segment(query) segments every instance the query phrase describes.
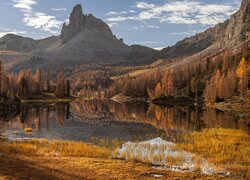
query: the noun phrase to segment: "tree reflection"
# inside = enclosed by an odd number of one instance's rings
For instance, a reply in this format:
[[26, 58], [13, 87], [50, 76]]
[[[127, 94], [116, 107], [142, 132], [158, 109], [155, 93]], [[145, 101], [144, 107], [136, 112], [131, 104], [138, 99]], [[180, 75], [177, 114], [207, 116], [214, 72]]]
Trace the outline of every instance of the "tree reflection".
[[57, 103], [55, 106], [56, 109], [57, 121], [60, 125], [64, 125], [64, 122], [66, 118], [67, 120], [70, 116], [70, 107], [69, 103], [65, 104], [66, 103]]
[[57, 119], [58, 124], [63, 125], [66, 119], [70, 118], [70, 104], [68, 103], [58, 103], [60, 104], [50, 105], [35, 105], [31, 104], [23, 105], [20, 109], [20, 113], [14, 117], [10, 120], [4, 120], [0, 117], [0, 122], [1, 128], [12, 126], [18, 127], [24, 129], [28, 127], [32, 127], [30, 128], [35, 129], [38, 131], [41, 131], [43, 127], [42, 126], [44, 123], [44, 127], [48, 132], [50, 129], [50, 124], [49, 126], [50, 120], [50, 119], [56, 116], [56, 121]]
[[237, 117], [221, 111], [212, 108], [192, 107], [188, 106], [184, 107], [164, 107], [153, 104], [128, 102], [121, 104], [111, 101], [104, 101], [96, 100], [92, 101], [77, 101], [70, 104], [68, 103], [61, 103], [50, 105], [26, 105], [21, 107], [20, 112], [17, 117], [7, 121], [2, 118], [0, 121], [1, 128], [13, 126], [17, 126], [20, 128], [32, 127], [40, 132], [43, 128], [48, 132], [50, 129], [50, 124], [54, 119], [59, 125], [64, 126], [65, 120], [71, 117], [75, 120], [82, 121], [88, 121], [88, 123], [104, 123], [114, 121], [127, 123], [128, 122], [144, 124], [149, 124], [157, 129], [162, 130], [167, 134], [174, 134], [196, 131], [200, 131], [205, 128], [224, 128], [239, 129], [248, 133], [250, 132], [250, 118]]

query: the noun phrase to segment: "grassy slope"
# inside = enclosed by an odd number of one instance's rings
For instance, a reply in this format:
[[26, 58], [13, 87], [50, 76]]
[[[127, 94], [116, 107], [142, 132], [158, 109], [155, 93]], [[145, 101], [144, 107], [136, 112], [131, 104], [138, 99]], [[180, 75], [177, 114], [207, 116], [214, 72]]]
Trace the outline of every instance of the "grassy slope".
[[0, 178], [7, 179], [12, 177], [16, 178], [18, 177], [24, 179], [30, 178], [31, 179], [153, 179], [151, 174], [160, 174], [164, 176], [159, 179], [221, 179], [214, 176], [204, 176], [193, 173], [180, 173], [165, 171], [154, 169], [149, 166], [138, 163], [128, 162], [119, 160], [115, 160], [95, 158], [79, 157], [80, 158], [72, 157], [47, 157], [17, 156], [2, 156], [0, 159]]
[[234, 174], [240, 175], [244, 178], [250, 178], [250, 136], [238, 130], [222, 129], [206, 129], [201, 132], [195, 132], [190, 135], [185, 135], [183, 144], [179, 144], [180, 148], [190, 152], [192, 152], [206, 158], [210, 162], [218, 166], [228, 170]]
[[153, 73], [157, 71], [159, 69], [162, 71], [164, 71], [170, 68], [173, 68], [178, 67], [182, 65], [195, 63], [198, 60], [202, 57], [203, 58], [208, 57], [212, 57], [215, 53], [213, 52], [220, 52], [220, 47], [219, 49], [218, 44], [214, 44], [216, 45], [211, 46], [204, 50], [196, 54], [190, 56], [178, 58], [171, 59], [171, 61], [167, 60], [168, 61], [161, 60], [160, 63], [155, 62], [155, 64], [150, 65], [144, 69], [142, 70], [138, 70], [132, 71], [126, 74], [124, 74], [120, 76], [113, 76], [111, 79], [115, 80], [128, 75], [132, 78], [134, 78], [151, 73]]
[[11, 142], [2, 139], [0, 143], [0, 179], [21, 178], [25, 179], [29, 178], [34, 179], [152, 179], [152, 174], [161, 174], [163, 179], [222, 179], [216, 176], [208, 176], [195, 173], [182, 173], [166, 171], [153, 168], [149, 165], [136, 162], [128, 162], [119, 160], [109, 159], [112, 149], [90, 145], [78, 142], [60, 141], [36, 140], [21, 142]]

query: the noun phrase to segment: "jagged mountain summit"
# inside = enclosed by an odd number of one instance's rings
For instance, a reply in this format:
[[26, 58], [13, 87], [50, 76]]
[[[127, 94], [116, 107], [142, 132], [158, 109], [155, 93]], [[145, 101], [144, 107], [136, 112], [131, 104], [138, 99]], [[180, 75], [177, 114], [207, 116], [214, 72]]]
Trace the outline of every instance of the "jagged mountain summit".
[[6, 35], [0, 39], [0, 50], [18, 52], [14, 58], [19, 59], [21, 63], [16, 64], [12, 69], [14, 71], [18, 71], [24, 68], [29, 68], [33, 69], [38, 68], [44, 68], [56, 66], [74, 66], [90, 63], [101, 63], [134, 65], [149, 64], [159, 57], [159, 52], [153, 49], [146, 47], [137, 45], [127, 46], [123, 41], [116, 38], [107, 24], [102, 21], [102, 20], [95, 17], [91, 14], [87, 15], [83, 14], [81, 4], [74, 7], [69, 19], [69, 24], [64, 23], [62, 28], [61, 35], [38, 40], [34, 40], [32, 39], [10, 34]]
[[73, 10], [70, 16], [69, 21], [70, 22], [67, 26], [64, 22], [61, 33], [61, 37], [65, 39], [65, 40], [69, 40], [70, 39], [79, 33], [83, 31], [100, 31], [111, 36], [113, 35], [108, 25], [101, 20], [94, 17], [92, 14], [88, 15], [84, 15], [82, 10], [82, 6], [80, 5], [76, 5], [73, 9]]

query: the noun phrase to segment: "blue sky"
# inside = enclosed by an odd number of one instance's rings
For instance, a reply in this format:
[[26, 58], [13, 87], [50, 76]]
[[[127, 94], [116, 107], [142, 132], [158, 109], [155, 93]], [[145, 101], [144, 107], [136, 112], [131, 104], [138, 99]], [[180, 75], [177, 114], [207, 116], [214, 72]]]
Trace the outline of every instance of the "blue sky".
[[184, 38], [203, 31], [209, 27], [213, 27], [217, 23], [222, 22], [226, 19], [233, 13], [239, 9], [241, 0], [140, 0], [136, 1], [132, 0], [0, 0], [0, 37], [7, 33], [11, 33], [33, 38], [37, 39], [60, 34], [62, 23], [68, 20], [69, 15], [73, 7], [77, 4], [82, 4], [84, 13], [87, 14], [91, 13], [106, 22], [111, 28], [114, 34], [119, 38], [123, 38], [125, 43], [130, 44], [139, 44], [154, 48], [165, 47], [171, 45]]

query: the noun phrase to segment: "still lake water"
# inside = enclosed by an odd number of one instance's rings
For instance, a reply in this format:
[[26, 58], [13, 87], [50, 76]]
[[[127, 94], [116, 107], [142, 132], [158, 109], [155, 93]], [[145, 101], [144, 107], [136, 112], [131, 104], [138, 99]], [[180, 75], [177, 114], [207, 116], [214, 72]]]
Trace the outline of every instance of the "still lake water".
[[[218, 110], [208, 108], [186, 107], [162, 107], [157, 105], [144, 103], [129, 103], [121, 104], [110, 101], [102, 101], [94, 100], [92, 101], [78, 101], [67, 104], [61, 103], [57, 104], [43, 105], [28, 104], [23, 106], [18, 113], [4, 117], [0, 117], [0, 135], [11, 138], [43, 138], [82, 141], [88, 142], [92, 139], [102, 139], [109, 140], [116, 139], [124, 141], [142, 140], [146, 140], [158, 137], [163, 137], [169, 140], [178, 134], [196, 131], [200, 131], [205, 128], [221, 128], [238, 129], [250, 134], [250, 119], [233, 116]], [[24, 128], [32, 128], [32, 133], [26, 133]]]

